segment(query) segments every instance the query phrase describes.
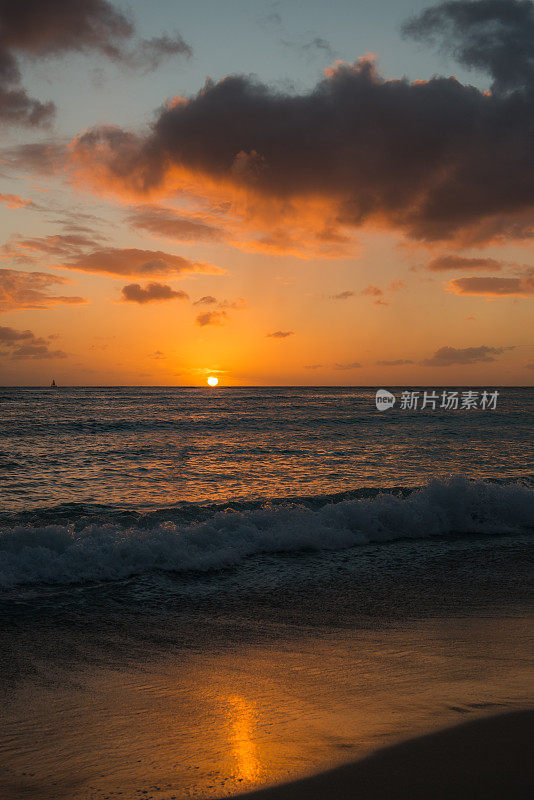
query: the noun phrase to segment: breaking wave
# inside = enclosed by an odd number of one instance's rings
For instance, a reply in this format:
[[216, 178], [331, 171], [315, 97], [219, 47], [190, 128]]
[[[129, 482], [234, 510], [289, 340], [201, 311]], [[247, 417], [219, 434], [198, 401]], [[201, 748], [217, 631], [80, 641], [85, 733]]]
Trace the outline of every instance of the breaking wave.
[[254, 555], [292, 552], [337, 550], [401, 539], [422, 539], [453, 534], [499, 534], [523, 532], [534, 528], [534, 491], [524, 486], [469, 481], [461, 476], [433, 481], [410, 493], [384, 493], [371, 497], [336, 501], [314, 508], [303, 503], [265, 504], [258, 508], [218, 511], [203, 521], [191, 523], [165, 521], [149, 528], [110, 523], [79, 526], [72, 524], [21, 525], [0, 530], [0, 587], [5, 589], [25, 584], [64, 584], [121, 579], [155, 570], [182, 572], [215, 570], [235, 565]]

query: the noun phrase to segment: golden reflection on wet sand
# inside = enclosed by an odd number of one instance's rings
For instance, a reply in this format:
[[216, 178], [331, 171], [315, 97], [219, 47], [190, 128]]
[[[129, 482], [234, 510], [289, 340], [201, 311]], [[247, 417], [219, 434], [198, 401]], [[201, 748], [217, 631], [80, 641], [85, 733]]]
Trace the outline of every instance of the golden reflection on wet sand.
[[146, 800], [227, 797], [259, 786], [288, 780], [361, 757], [388, 744], [473, 717], [526, 706], [532, 691], [529, 645], [530, 619], [509, 619], [434, 620], [404, 630], [315, 632], [313, 636], [236, 647], [232, 652], [172, 654], [129, 669], [93, 668], [89, 672], [55, 671], [46, 685], [11, 696], [3, 707], [3, 725], [0, 734], [0, 782], [3, 800], [105, 800], [142, 797]]
[[239, 779], [249, 782], [260, 783], [262, 773], [260, 761], [258, 757], [258, 747], [254, 738], [254, 731], [255, 711], [253, 705], [242, 696], [236, 695], [228, 699], [230, 737], [230, 743], [235, 759]]

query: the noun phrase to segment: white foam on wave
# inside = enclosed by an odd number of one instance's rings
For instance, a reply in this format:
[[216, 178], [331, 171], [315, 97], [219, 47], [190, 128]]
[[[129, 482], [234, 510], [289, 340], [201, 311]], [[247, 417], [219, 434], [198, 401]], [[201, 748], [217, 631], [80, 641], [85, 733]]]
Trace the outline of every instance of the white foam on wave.
[[186, 571], [205, 571], [234, 565], [253, 555], [304, 550], [338, 550], [374, 542], [386, 542], [404, 538], [422, 539], [453, 533], [490, 534], [521, 532], [534, 527], [534, 491], [522, 486], [472, 482], [459, 477], [434, 481], [405, 497], [383, 494], [367, 499], [347, 500], [328, 504], [316, 510], [297, 504], [266, 506], [256, 510], [219, 512], [206, 521], [187, 525], [167, 522], [150, 529], [91, 524], [81, 530], [69, 526], [17, 527], [0, 531], [0, 588], [41, 582], [59, 584], [118, 579], [153, 570]]

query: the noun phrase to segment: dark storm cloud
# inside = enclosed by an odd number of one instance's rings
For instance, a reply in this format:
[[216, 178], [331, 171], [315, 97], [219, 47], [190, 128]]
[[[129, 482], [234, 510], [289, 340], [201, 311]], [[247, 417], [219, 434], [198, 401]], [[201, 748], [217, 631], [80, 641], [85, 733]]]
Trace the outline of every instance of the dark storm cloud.
[[49, 123], [56, 109], [52, 102], [43, 103], [29, 96], [21, 84], [21, 75], [17, 59], [21, 56], [30, 60], [59, 56], [72, 52], [95, 52], [123, 65], [149, 70], [157, 68], [163, 60], [176, 55], [191, 56], [192, 50], [177, 32], [147, 40], [135, 40], [135, 27], [131, 20], [105, 0], [16, 0], [0, 0], [0, 122], [34, 126]]
[[404, 24], [402, 29], [405, 36], [439, 45], [444, 50], [451, 53], [458, 62], [469, 68], [475, 68], [491, 74], [493, 80], [492, 91], [501, 92], [534, 85], [534, 4], [528, 0], [460, 0], [456, 2], [445, 2], [426, 9]]
[[122, 288], [122, 299], [126, 302], [132, 302], [140, 304], [146, 304], [152, 302], [156, 302], [177, 299], [188, 299], [187, 293], [181, 290], [173, 290], [171, 286], [155, 282], [147, 283], [144, 288], [139, 283], [128, 284]]
[[513, 350], [515, 347], [491, 347], [485, 346], [461, 348], [458, 349], [450, 346], [446, 346], [437, 350], [433, 357], [420, 362], [423, 366], [446, 367], [453, 365], [466, 365], [496, 361], [495, 357], [503, 353], [508, 350]]
[[372, 62], [364, 59], [354, 64], [339, 64], [308, 94], [287, 94], [243, 76], [231, 76], [217, 83], [209, 81], [195, 97], [162, 108], [151, 130], [143, 137], [117, 128], [99, 127], [80, 135], [73, 144], [73, 154], [82, 178], [104, 189], [122, 190], [140, 195], [181, 184], [176, 168], [224, 186], [232, 185], [266, 201], [301, 203], [304, 209], [309, 197], [321, 197], [331, 204], [337, 224], [356, 227], [370, 221], [405, 230], [413, 239], [478, 241], [532, 235], [534, 228], [534, 154], [530, 132], [534, 126], [534, 91], [530, 87], [505, 95], [489, 95], [451, 78], [436, 77], [426, 83], [382, 79]]

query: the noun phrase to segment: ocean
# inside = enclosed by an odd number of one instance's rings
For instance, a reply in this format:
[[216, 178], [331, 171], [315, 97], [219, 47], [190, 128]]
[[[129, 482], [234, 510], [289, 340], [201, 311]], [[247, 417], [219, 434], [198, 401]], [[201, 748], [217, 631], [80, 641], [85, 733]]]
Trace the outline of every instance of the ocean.
[[119, 796], [168, 798], [224, 796], [354, 758], [404, 735], [430, 730], [461, 715], [525, 707], [533, 697], [528, 633], [532, 620], [532, 533], [534, 526], [534, 389], [500, 388], [495, 409], [404, 409], [401, 402], [403, 388], [388, 387], [397, 399], [392, 409], [377, 411], [374, 390], [363, 388], [66, 388], [0, 388], [0, 669], [4, 719], [0, 742], [0, 774], [7, 797], [90, 799]]

